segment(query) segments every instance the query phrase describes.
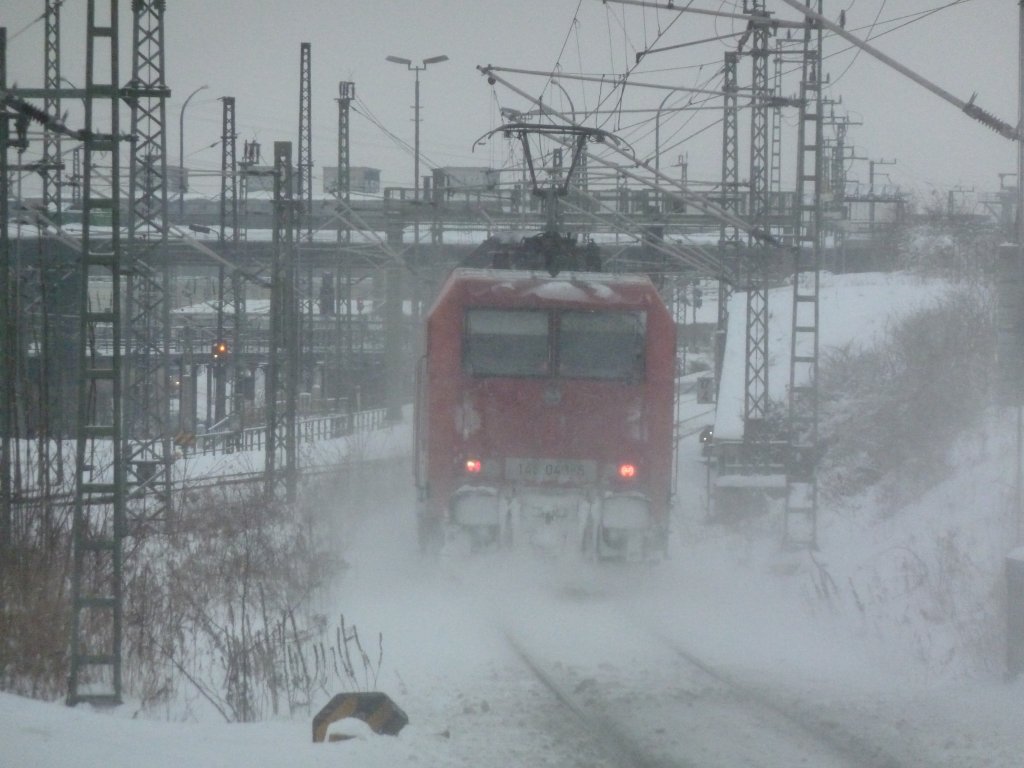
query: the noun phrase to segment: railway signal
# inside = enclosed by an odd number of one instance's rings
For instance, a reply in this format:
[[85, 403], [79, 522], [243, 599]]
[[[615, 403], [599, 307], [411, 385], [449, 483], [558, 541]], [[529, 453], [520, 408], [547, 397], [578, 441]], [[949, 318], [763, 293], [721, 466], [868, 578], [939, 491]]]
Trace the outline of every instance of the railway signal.
[[229, 344], [223, 340], [219, 340], [212, 343], [211, 353], [212, 359], [214, 363], [222, 364], [228, 359], [230, 352]]

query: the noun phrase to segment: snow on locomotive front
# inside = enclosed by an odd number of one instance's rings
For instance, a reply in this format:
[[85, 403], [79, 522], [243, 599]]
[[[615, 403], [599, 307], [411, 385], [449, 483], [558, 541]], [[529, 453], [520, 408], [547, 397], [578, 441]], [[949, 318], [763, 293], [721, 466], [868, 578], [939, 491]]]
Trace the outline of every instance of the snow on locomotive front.
[[417, 375], [415, 456], [420, 543], [428, 550], [459, 541], [473, 549], [534, 547], [549, 551], [573, 550], [602, 559], [643, 559], [663, 552], [667, 540], [673, 455], [673, 401], [676, 351], [674, 322], [650, 280], [644, 276], [569, 271], [554, 277], [538, 272], [459, 268], [452, 272], [427, 318], [426, 352]]

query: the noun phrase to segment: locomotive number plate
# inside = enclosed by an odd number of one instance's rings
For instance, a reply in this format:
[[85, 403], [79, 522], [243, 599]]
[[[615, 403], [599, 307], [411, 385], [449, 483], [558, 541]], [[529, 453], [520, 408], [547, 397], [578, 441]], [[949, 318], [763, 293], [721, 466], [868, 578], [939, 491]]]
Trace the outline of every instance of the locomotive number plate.
[[582, 484], [595, 482], [597, 477], [596, 462], [583, 460], [508, 458], [506, 464], [506, 479], [510, 481], [532, 483]]

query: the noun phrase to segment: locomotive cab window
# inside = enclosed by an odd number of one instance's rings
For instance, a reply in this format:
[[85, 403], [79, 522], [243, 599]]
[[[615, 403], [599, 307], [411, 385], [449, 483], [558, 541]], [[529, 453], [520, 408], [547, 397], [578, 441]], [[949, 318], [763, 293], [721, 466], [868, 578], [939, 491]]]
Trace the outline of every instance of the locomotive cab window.
[[470, 309], [466, 314], [463, 360], [464, 369], [474, 376], [545, 376], [550, 374], [549, 349], [549, 315], [545, 311]]
[[587, 312], [567, 311], [560, 314], [557, 356], [558, 375], [571, 378], [589, 378], [638, 381], [643, 379], [646, 315], [642, 312]]

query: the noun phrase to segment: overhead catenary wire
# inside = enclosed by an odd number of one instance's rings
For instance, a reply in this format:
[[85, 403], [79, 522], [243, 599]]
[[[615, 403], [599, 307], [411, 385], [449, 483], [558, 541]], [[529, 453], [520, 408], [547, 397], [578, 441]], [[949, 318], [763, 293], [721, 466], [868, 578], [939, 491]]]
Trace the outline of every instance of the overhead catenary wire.
[[[673, 5], [671, 0], [667, 0], [663, 3], [652, 2], [648, 0], [598, 0], [605, 4], [610, 3], [648, 8], [658, 8], [677, 11], [681, 14], [688, 13], [740, 20], [751, 22], [764, 23], [764, 17], [748, 14], [723, 12], [699, 8], [692, 8], [692, 1], [684, 5]], [[768, 22], [770, 26], [786, 28], [803, 28], [804, 23], [773, 19]]]
[[946, 101], [956, 106], [965, 113], [1009, 139], [1019, 141], [1021, 137], [1017, 129], [974, 104], [974, 96], [966, 102], [920, 75], [873, 46], [849, 33], [822, 15], [803, 5], [797, 0], [780, 0], [824, 27], [857, 46], [866, 52]]
[[[710, 253], [699, 244], [691, 242], [670, 244], [656, 241], [648, 241], [648, 245], [654, 250], [710, 276], [721, 277], [730, 283], [736, 278], [725, 266], [718, 257]], [[628, 217], [613, 209], [604, 201], [576, 187], [572, 187], [573, 192], [596, 204], [608, 214], [607, 219], [611, 219], [629, 235], [639, 242], [644, 240], [643, 234], [632, 231], [638, 229], [639, 225], [632, 221]], [[577, 213], [587, 216], [594, 222], [603, 223], [607, 220], [592, 212], [566, 201], [562, 204]]]
[[[599, 109], [618, 92], [616, 88], [611, 89], [606, 95], [602, 95], [604, 83], [602, 86], [598, 101], [594, 108]], [[612, 40], [612, 33], [608, 9], [606, 7], [606, 20], [608, 36], [608, 46], [610, 55], [614, 48], [614, 44]], [[561, 71], [561, 54], [550, 73], [546, 73], [548, 77], [555, 77], [559, 75]], [[675, 18], [663, 29], [659, 29], [658, 35], [655, 40], [656, 43], [673, 25], [680, 15], [678, 13]], [[578, 15], [575, 15], [573, 24], [577, 26], [577, 35], [578, 33]], [[624, 80], [629, 77], [630, 68], [623, 77]], [[607, 124], [606, 120], [598, 127], [602, 127]], [[610, 119], [614, 116], [614, 112], [607, 117]], [[582, 59], [581, 54], [578, 53], [578, 59]], [[582, 71], [582, 60], [580, 68]], [[633, 69], [638, 65], [634, 64]], [[619, 97], [621, 100], [621, 93]]]
[[[635, 87], [691, 93], [713, 96], [726, 96], [725, 92], [721, 91], [658, 83], [634, 82], [627, 83]], [[626, 74], [615, 80], [605, 77], [599, 77], [583, 75], [560, 73], [557, 78], [562, 79], [592, 82], [610, 83], [616, 88], [623, 88], [627, 85]], [[493, 72], [551, 77], [550, 73], [534, 70], [494, 66], [489, 65], [488, 69]]]
[[[878, 18], [884, 13], [884, 5], [871, 23], [860, 28], [867, 30], [870, 40], [896, 31], [949, 8], [962, 5], [973, 0], [953, 0], [927, 9], [882, 19]], [[667, 144], [663, 140], [659, 149], [663, 151], [670, 151], [721, 123], [721, 117], [677, 140], [674, 140], [686, 129], [680, 125], [677, 114], [672, 120], [673, 126]], [[605, 83], [614, 86], [609, 90], [622, 98], [618, 91], [624, 81], [632, 85], [631, 75], [642, 71], [634, 66], [629, 66], [626, 75], [618, 74], [594, 73], [589, 76], [601, 78], [603, 92]], [[701, 13], [703, 9], [694, 9], [680, 3], [670, 4], [651, 2], [634, 2], [626, 4], [649, 8], [659, 9], [658, 13], [671, 13], [673, 22], [679, 19], [683, 11], [688, 10]], [[634, 145], [639, 145], [636, 131], [642, 127], [644, 121], [636, 121], [632, 124], [620, 122], [617, 130]], [[588, 116], [606, 118], [599, 121], [598, 125], [607, 125], [607, 120], [627, 114], [625, 110], [615, 115], [613, 109], [607, 112], [603, 109], [596, 108], [588, 111]], [[718, 11], [708, 11], [705, 15], [721, 16], [729, 7], [738, 10], [738, 3], [728, 3], [723, 0]], [[772, 25], [799, 28], [805, 27], [806, 21], [783, 21], [772, 19]], [[665, 71], [678, 71], [684, 68], [676, 66], [664, 69], [643, 68], [643, 73], [652, 74]], [[857, 46], [848, 46], [825, 56], [826, 60], [838, 56]], [[738, 20], [749, 20], [749, 14], [730, 14]], [[602, 105], [607, 104], [610, 94], [603, 93], [600, 101]], [[558, 74], [566, 80], [572, 79], [572, 75], [563, 71]], [[834, 37], [838, 36], [826, 29], [824, 33], [826, 37]], [[647, 46], [651, 48], [654, 44], [646, 36]], [[659, 28], [659, 32], [664, 33], [668, 28]], [[582, 61], [578, 71], [584, 72]], [[586, 88], [579, 89], [585, 94], [589, 92]], [[795, 68], [784, 75], [793, 74]], [[642, 23], [647, 24], [646, 14]], [[687, 116], [687, 123], [694, 117]], [[653, 116], [649, 124], [655, 120]], [[698, 68], [702, 65], [694, 65]], [[650, 129], [646, 135], [650, 135]], [[887, 26], [891, 28], [882, 29]], [[981, 113], [988, 117], [986, 113]]]
[[[755, 238], [774, 244], [776, 239], [769, 233], [713, 203], [704, 196], [693, 192], [679, 181], [673, 179], [655, 169], [646, 161], [636, 157], [634, 153], [625, 151], [612, 144], [606, 144], [609, 150], [621, 156], [629, 162], [631, 166], [620, 165], [599, 155], [588, 152], [588, 156], [595, 161], [614, 169], [622, 175], [655, 189], [662, 189], [657, 184], [635, 172], [630, 167], [641, 167], [652, 175], [656, 180], [667, 184], [670, 188], [670, 194], [679, 198], [718, 220], [734, 226]], [[487, 77], [501, 83], [506, 87], [561, 120], [568, 126], [579, 126], [565, 115], [547, 106], [493, 71], [491, 67], [478, 66], [478, 70]]]

